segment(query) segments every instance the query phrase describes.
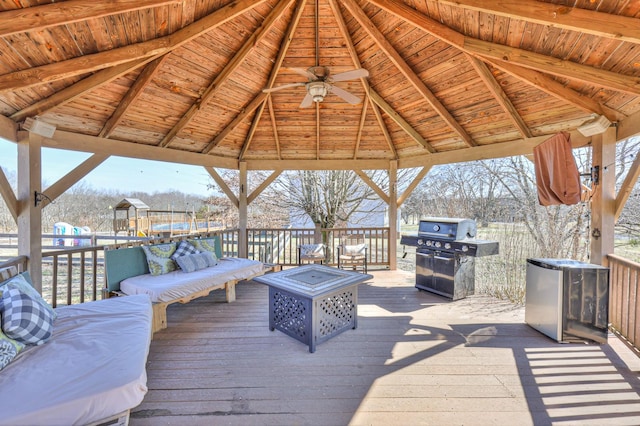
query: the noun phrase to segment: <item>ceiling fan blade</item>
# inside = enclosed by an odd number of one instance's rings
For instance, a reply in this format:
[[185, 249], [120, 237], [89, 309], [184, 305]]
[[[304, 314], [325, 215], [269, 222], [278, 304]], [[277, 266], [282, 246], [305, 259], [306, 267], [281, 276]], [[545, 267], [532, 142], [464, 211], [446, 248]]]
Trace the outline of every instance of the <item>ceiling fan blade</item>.
[[292, 67], [293, 68], [288, 68], [292, 71], [293, 71], [298, 74], [313, 81], [318, 79], [318, 77], [307, 69]]
[[310, 107], [313, 103], [313, 98], [308, 92], [305, 97], [303, 99], [299, 107], [302, 108], [306, 108]]
[[288, 88], [296, 87], [305, 86], [306, 83], [289, 83], [291, 84], [286, 84], [279, 86], [271, 88], [267, 88], [263, 89], [263, 93], [268, 93]]
[[365, 69], [361, 68], [336, 74], [331, 77], [332, 82], [336, 82], [350, 80], [359, 78], [368, 77], [370, 73]]
[[351, 104], [357, 104], [361, 102], [361, 98], [358, 97], [348, 92], [347, 91], [336, 86], [331, 86], [330, 91], [338, 96], [347, 102]]

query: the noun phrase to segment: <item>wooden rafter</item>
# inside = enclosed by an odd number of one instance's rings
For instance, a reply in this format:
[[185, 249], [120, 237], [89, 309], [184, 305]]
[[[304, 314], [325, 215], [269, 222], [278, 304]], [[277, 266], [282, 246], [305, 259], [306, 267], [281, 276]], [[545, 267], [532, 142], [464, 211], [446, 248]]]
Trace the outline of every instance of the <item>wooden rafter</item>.
[[492, 65], [523, 81], [528, 83], [550, 95], [555, 97], [565, 102], [569, 103], [582, 110], [588, 112], [606, 116], [612, 122], [622, 119], [623, 115], [587, 97], [582, 95], [571, 89], [566, 87], [552, 78], [538, 71], [521, 67], [502, 61], [487, 60]]
[[[267, 88], [272, 88], [290, 45], [298, 25], [307, 0], [303, 0], [298, 3], [296, 8], [290, 21], [286, 32], [281, 43], [279, 51], [267, 83]], [[269, 105], [270, 116], [276, 138], [277, 157], [280, 158], [280, 147], [277, 135], [277, 128], [270, 94], [267, 98]], [[252, 129], [257, 128], [264, 109], [264, 103], [260, 105], [257, 113], [254, 117], [252, 124]], [[244, 157], [251, 141], [249, 136], [244, 144], [240, 154], [240, 160]], [[253, 135], [252, 130], [249, 135]]]
[[100, 154], [94, 154], [46, 189], [43, 192], [45, 196], [42, 204], [42, 208], [52, 201], [56, 199], [75, 184], [111, 156], [110, 155], [102, 153]]
[[236, 51], [235, 55], [223, 69], [214, 79], [205, 90], [203, 94], [189, 109], [181, 118], [178, 122], [165, 136], [158, 146], [167, 147], [178, 134], [182, 130], [192, 121], [207, 104], [211, 99], [215, 97], [220, 89], [235, 71], [243, 64], [245, 60], [268, 34], [281, 16], [285, 12], [292, 0], [280, 0], [276, 7], [272, 10], [262, 23], [260, 27], [248, 38], [240, 49]]
[[[346, 24], [341, 12], [336, 3], [336, 0], [329, 0], [329, 3], [334, 15], [342, 36], [345, 41], [346, 47], [348, 51], [356, 69], [362, 68], [362, 64], [359, 58]], [[398, 155], [386, 125], [383, 119], [378, 106], [371, 99], [369, 95], [370, 91], [370, 86], [368, 80], [365, 78], [361, 78], [360, 80], [364, 88], [367, 100], [373, 111], [377, 122], [389, 147], [394, 159], [398, 159]]]
[[145, 87], [153, 78], [156, 74], [168, 55], [164, 55], [147, 64], [132, 86], [121, 100], [114, 112], [103, 127], [98, 137], [103, 137], [108, 138], [121, 121], [129, 108], [143, 92]]
[[473, 139], [455, 119], [440, 101], [411, 68], [397, 50], [391, 45], [380, 31], [371, 21], [361, 8], [352, 0], [342, 0], [345, 6], [362, 27], [378, 46], [425, 100], [427, 101], [434, 110], [459, 137], [469, 146], [476, 146], [477, 144]]
[[263, 102], [258, 108], [255, 115], [248, 132], [239, 154], [238, 157], [239, 160], [243, 160], [247, 151], [249, 148], [259, 124], [265, 109], [268, 103], [270, 105], [271, 97], [267, 97], [267, 102]]
[[470, 55], [466, 54], [467, 58], [485, 84], [488, 90], [506, 113], [523, 137], [532, 137], [531, 131], [526, 124], [502, 88], [498, 83], [484, 62]]
[[398, 113], [376, 92], [372, 89], [370, 89], [369, 95], [372, 101], [379, 107], [414, 140], [425, 148], [430, 153], [435, 153], [436, 151], [429, 142], [428, 142]]
[[272, 130], [273, 130], [276, 147], [277, 158], [280, 159], [282, 158], [281, 154], [280, 143], [277, 124], [275, 113], [273, 106], [272, 98], [273, 97], [269, 96], [268, 101], [270, 120], [272, 126]]
[[98, 2], [94, 0], [70, 0], [60, 3], [53, 3], [5, 11], [0, 14], [0, 37], [28, 31], [37, 31], [55, 26], [64, 25], [89, 19], [93, 19], [143, 9], [181, 3], [181, 0], [112, 0], [108, 2]]
[[229, 134], [235, 130], [238, 125], [248, 118], [248, 116], [254, 112], [265, 100], [268, 94], [261, 92], [244, 108], [242, 112], [238, 115], [203, 149], [202, 153], [207, 154], [224, 140]]
[[[289, 26], [288, 31], [284, 38], [266, 87], [269, 88], [273, 87], [277, 74], [281, 67], [285, 56], [292, 39], [293, 34], [297, 26], [307, 0], [304, 0], [298, 3], [298, 7], [294, 13], [294, 16]], [[206, 155], [216, 146], [220, 143], [250, 114], [264, 102], [265, 98], [270, 96], [261, 91], [254, 99], [224, 130], [211, 141], [203, 151]]]
[[197, 21], [182, 28], [170, 35], [93, 54], [78, 57], [62, 61], [5, 74], [0, 76], [0, 93], [11, 90], [21, 89], [68, 78], [96, 71], [139, 59], [152, 58], [165, 54], [189, 42], [207, 32], [223, 24], [268, 0], [236, 0]]
[[205, 167], [205, 169], [214, 180], [219, 187], [227, 196], [232, 203], [238, 208], [239, 206], [239, 200], [237, 196], [232, 191], [224, 180], [213, 168]]
[[353, 159], [357, 159], [363, 131], [366, 119], [368, 104], [367, 102], [363, 102], [357, 134], [356, 139], [356, 146], [355, 144]]
[[503, 1], [469, 0], [438, 0], [439, 3], [511, 18], [564, 29], [611, 39], [640, 44], [640, 24], [636, 18], [615, 15], [573, 7], [561, 6], [533, 0]]
[[153, 60], [153, 58], [145, 58], [136, 60], [105, 69], [101, 70], [78, 82], [57, 92], [50, 96], [34, 103], [10, 116], [16, 122], [22, 121], [28, 117], [32, 117], [62, 106], [98, 87], [109, 83], [118, 78]]
[[316, 146], [316, 159], [320, 159], [320, 108], [319, 103], [315, 102], [314, 102], [316, 121], [316, 130], [315, 134]]
[[636, 77], [631, 77], [585, 65], [563, 60], [557, 58], [491, 42], [476, 39], [457, 32], [397, 0], [370, 0], [370, 2], [438, 38], [444, 42], [476, 57], [502, 60], [507, 59], [510, 63], [593, 85], [634, 94], [640, 94], [640, 83]]

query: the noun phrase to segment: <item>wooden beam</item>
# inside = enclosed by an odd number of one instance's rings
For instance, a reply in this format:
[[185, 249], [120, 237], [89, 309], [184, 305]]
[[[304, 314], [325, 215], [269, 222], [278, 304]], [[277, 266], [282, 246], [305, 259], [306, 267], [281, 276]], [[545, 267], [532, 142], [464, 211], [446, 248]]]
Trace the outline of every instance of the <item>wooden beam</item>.
[[491, 72], [488, 68], [485, 63], [474, 57], [468, 54], [465, 54], [467, 58], [485, 84], [489, 91], [507, 114], [515, 126], [519, 131], [523, 137], [528, 138], [533, 136], [530, 130], [502, 88], [495, 79]]
[[3, 170], [0, 166], [0, 195], [3, 199], [7, 207], [15, 222], [17, 223], [18, 211], [17, 198]]
[[170, 35], [105, 51], [78, 57], [67, 60], [35, 67], [6, 74], [0, 76], [0, 92], [21, 89], [64, 79], [133, 61], [138, 59], [153, 58], [167, 53], [183, 45], [240, 15], [266, 1], [267, 0], [236, 0]]
[[224, 180], [214, 169], [209, 167], [205, 167], [205, 169], [214, 180], [222, 191], [226, 194], [230, 201], [238, 208], [239, 204], [239, 200], [238, 199], [233, 192], [229, 187]]
[[387, 204], [391, 201], [389, 195], [384, 192], [363, 170], [354, 169], [354, 171], [363, 181], [365, 183]]
[[467, 0], [437, 0], [438, 3], [505, 17], [568, 30], [610, 39], [640, 44], [640, 23], [637, 18], [616, 15], [573, 7], [530, 0], [505, 1]]
[[369, 2], [395, 15], [440, 39], [448, 44], [477, 57], [483, 57], [506, 61], [514, 64], [589, 84], [637, 95], [640, 94], [640, 82], [637, 77], [628, 76], [569, 61], [516, 48], [476, 39], [464, 35], [453, 30], [423, 14], [398, 0], [369, 0]]
[[225, 139], [230, 133], [236, 129], [236, 127], [258, 108], [265, 100], [268, 94], [261, 91], [244, 109], [241, 113], [236, 116], [227, 127], [220, 132], [204, 149], [201, 153], [207, 154]]
[[315, 102], [314, 103], [316, 119], [316, 139], [316, 159], [320, 159], [320, 108], [319, 103]]
[[216, 167], [234, 169], [239, 168], [237, 159], [218, 157], [174, 149], [165, 149], [154, 146], [102, 138], [56, 130], [53, 138], [43, 138], [42, 143], [43, 147], [74, 150], [75, 151], [106, 154], [130, 158], [135, 158], [209, 167]]
[[11, 142], [17, 143], [17, 132], [18, 126], [15, 121], [0, 114], [0, 138], [4, 139]]
[[385, 53], [388, 58], [414, 87], [417, 91], [430, 105], [434, 110], [459, 137], [469, 146], [476, 146], [477, 144], [473, 139], [455, 119], [440, 101], [411, 68], [400, 54], [389, 42], [358, 5], [354, 0], [343, 0], [344, 5], [381, 50]]
[[429, 153], [435, 153], [436, 151], [421, 135], [384, 100], [375, 90], [371, 89], [369, 93], [370, 99], [392, 119], [397, 124], [416, 142], [424, 147]]
[[389, 160], [371, 160], [367, 159], [355, 160], [348, 158], [344, 159], [326, 160], [314, 160], [316, 159], [302, 160], [298, 159], [292, 160], [272, 160], [266, 159], [246, 160], [248, 170], [352, 170], [356, 169], [365, 170], [388, 170]]
[[183, 0], [113, 0], [106, 2], [97, 2], [93, 0], [69, 0], [61, 3], [52, 3], [5, 11], [0, 14], [0, 37], [23, 32], [39, 31], [51, 27], [64, 25], [89, 19], [95, 19], [107, 16], [129, 12], [137, 10], [181, 3]]
[[239, 167], [239, 192], [238, 199], [239, 203], [238, 208], [238, 257], [243, 258], [247, 258], [248, 254], [248, 238], [247, 234], [248, 216], [248, 202], [247, 198], [248, 186], [248, 171], [245, 162], [240, 162]]
[[631, 194], [636, 183], [637, 183], [640, 176], [640, 152], [638, 152], [635, 159], [628, 172], [615, 198], [615, 205], [614, 220], [617, 222], [627, 201]]
[[283, 172], [280, 170], [276, 170], [265, 179], [255, 190], [251, 192], [247, 199], [248, 204], [252, 203], [271, 183]]
[[181, 131], [191, 123], [191, 122], [208, 103], [212, 99], [216, 96], [220, 89], [224, 84], [239, 67], [243, 65], [246, 59], [269, 33], [289, 6], [292, 0], [280, 0], [276, 7], [274, 7], [258, 29], [250, 35], [241, 48], [237, 50], [233, 57], [222, 70], [214, 79], [205, 90], [203, 94], [187, 111], [176, 124], [165, 136], [158, 146], [164, 147], [168, 146], [177, 135]]
[[[400, 160], [399, 165], [400, 168], [409, 168], [463, 162], [500, 158], [518, 155], [526, 155], [532, 153], [533, 148], [553, 135], [544, 135], [532, 138], [522, 139], [512, 141], [456, 150], [447, 151], [429, 155], [417, 156]], [[571, 141], [573, 148], [583, 147], [590, 144], [592, 138], [586, 138], [577, 131], [569, 132], [571, 136]]]
[[42, 203], [42, 208], [56, 199], [80, 180], [106, 160], [110, 155], [102, 153], [100, 154], [94, 154], [60, 179], [43, 191], [44, 195], [46, 196]]
[[121, 121], [129, 108], [143, 92], [145, 87], [153, 78], [156, 74], [168, 55], [164, 55], [157, 58], [147, 64], [144, 69], [119, 103], [114, 112], [104, 125], [98, 137], [103, 137], [108, 138]]
[[271, 96], [268, 97], [268, 102], [270, 121], [271, 122], [274, 135], [274, 139], [276, 146], [277, 158], [280, 159], [282, 158], [281, 154], [281, 150], [278, 130], [276, 116], [275, 118], [275, 113]]
[[640, 110], [630, 116], [623, 119], [618, 123], [617, 135], [618, 141], [625, 140], [631, 137], [640, 135]]
[[640, 82], [638, 77], [625, 75], [566, 60], [513, 47], [466, 37], [464, 46], [464, 50], [473, 54], [515, 64], [546, 73], [595, 86], [640, 96]]
[[431, 169], [430, 165], [423, 167], [413, 180], [398, 199], [397, 202], [399, 208], [406, 200], [420, 183], [422, 180], [428, 173]]
[[387, 212], [388, 216], [389, 236], [389, 266], [390, 270], [395, 270], [397, 267], [397, 255], [398, 233], [398, 206], [396, 201], [397, 199], [397, 178], [398, 162], [394, 160], [390, 161], [388, 172], [389, 176], [389, 203]]

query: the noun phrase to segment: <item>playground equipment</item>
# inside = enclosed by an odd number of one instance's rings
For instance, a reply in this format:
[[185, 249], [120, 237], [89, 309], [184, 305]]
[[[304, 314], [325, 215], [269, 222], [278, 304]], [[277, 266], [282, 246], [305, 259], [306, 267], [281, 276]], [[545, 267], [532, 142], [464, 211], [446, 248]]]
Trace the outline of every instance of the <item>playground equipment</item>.
[[153, 210], [139, 199], [131, 198], [125, 198], [114, 207], [113, 231], [116, 236], [120, 232], [124, 232], [131, 236], [146, 237], [169, 237], [177, 235], [209, 232], [222, 229], [220, 224], [205, 220], [197, 220], [194, 212], [173, 210]]

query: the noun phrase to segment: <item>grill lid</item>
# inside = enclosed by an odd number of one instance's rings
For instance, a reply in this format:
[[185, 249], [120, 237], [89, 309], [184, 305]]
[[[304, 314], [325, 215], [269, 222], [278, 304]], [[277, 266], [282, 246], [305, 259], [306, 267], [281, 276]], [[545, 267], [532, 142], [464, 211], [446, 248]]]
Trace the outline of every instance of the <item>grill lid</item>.
[[451, 218], [425, 218], [419, 222], [418, 235], [423, 237], [436, 238], [444, 240], [461, 240], [475, 238], [476, 232], [476, 225], [475, 221], [471, 219]]

